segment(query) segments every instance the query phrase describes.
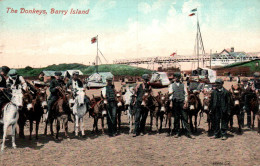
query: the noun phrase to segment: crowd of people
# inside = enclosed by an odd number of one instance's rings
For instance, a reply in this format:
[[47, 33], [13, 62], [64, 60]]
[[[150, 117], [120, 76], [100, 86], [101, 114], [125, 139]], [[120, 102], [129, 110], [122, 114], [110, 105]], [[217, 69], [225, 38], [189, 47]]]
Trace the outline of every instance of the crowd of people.
[[[188, 138], [194, 138], [192, 135], [188, 119], [188, 114], [189, 100], [188, 96], [191, 91], [190, 87], [182, 81], [181, 73], [177, 72], [174, 75], [174, 79], [168, 88], [168, 94], [171, 107], [169, 109], [174, 118], [173, 128], [174, 137], [179, 137], [183, 131]], [[218, 77], [210, 92], [211, 93], [210, 106], [210, 113], [214, 134], [211, 138], [220, 138], [226, 141], [227, 137], [228, 124], [231, 113], [232, 101], [232, 96], [231, 92], [223, 87], [224, 81]], [[133, 135], [135, 137], [145, 134], [145, 129], [146, 121], [149, 111], [145, 107], [143, 103], [146, 96], [153, 95], [153, 90], [149, 82], [149, 74], [145, 74], [141, 76], [142, 80], [134, 89], [133, 96], [135, 99], [133, 103], [133, 109], [135, 113], [135, 125]], [[10, 89], [21, 87], [23, 91], [29, 91], [35, 95], [37, 90], [21, 76], [17, 72], [15, 69], [11, 69], [4, 65], [1, 70], [0, 79], [0, 107], [2, 110], [6, 103], [10, 102], [11, 96]], [[48, 116], [53, 109], [54, 103], [58, 100], [60, 92], [64, 86], [67, 91], [73, 91], [73, 99], [77, 94], [77, 89], [85, 87], [79, 78], [79, 74], [77, 71], [73, 72], [72, 78], [66, 83], [61, 78], [61, 72], [56, 71], [55, 76], [51, 78], [49, 86], [50, 95], [47, 100], [48, 105], [47, 108], [47, 114]], [[117, 135], [117, 121], [116, 117], [117, 111], [117, 93], [113, 81], [113, 77], [108, 76], [107, 79], [107, 84], [101, 91], [101, 95], [106, 106], [108, 131], [109, 136], [113, 137]], [[244, 78], [238, 85], [242, 90], [241, 97], [242, 101], [241, 114], [241, 118], [244, 118], [244, 112], [247, 112], [247, 125], [250, 129], [252, 125], [251, 122], [250, 99], [254, 98], [258, 99], [257, 95], [260, 88], [260, 80], [259, 78], [260, 74], [256, 72], [254, 75], [254, 79], [251, 84], [248, 79]], [[91, 101], [86, 95], [84, 101], [88, 110], [92, 108]], [[69, 121], [73, 122], [72, 114], [71, 110], [67, 110], [68, 118]], [[43, 81], [41, 77], [39, 81]], [[245, 123], [242, 120], [241, 123]]]

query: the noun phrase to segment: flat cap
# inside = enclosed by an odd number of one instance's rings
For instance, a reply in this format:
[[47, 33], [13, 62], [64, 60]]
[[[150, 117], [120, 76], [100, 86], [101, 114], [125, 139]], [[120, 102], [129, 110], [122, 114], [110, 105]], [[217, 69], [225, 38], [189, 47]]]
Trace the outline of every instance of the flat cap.
[[2, 66], [2, 72], [6, 73], [7, 74], [10, 70], [10, 68], [6, 66]]
[[181, 73], [179, 72], [175, 72], [174, 75], [174, 77], [180, 78], [181, 77]]
[[55, 71], [54, 75], [57, 76], [61, 76], [63, 74], [59, 71]]
[[11, 69], [8, 74], [10, 75], [8, 76], [16, 76], [17, 74], [17, 73], [16, 69]]
[[252, 75], [255, 77], [260, 77], [260, 73], [258, 72], [256, 72]]
[[149, 80], [149, 75], [147, 74], [143, 74], [142, 77], [142, 79], [147, 80]]
[[215, 83], [222, 84], [224, 83], [222, 79], [221, 78], [217, 78], [219, 79], [216, 79]]

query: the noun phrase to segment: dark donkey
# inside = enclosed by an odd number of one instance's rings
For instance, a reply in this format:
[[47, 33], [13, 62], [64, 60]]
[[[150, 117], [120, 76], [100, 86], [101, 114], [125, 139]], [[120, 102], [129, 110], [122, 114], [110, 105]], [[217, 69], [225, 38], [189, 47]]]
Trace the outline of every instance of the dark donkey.
[[231, 108], [231, 112], [229, 120], [230, 126], [230, 130], [233, 131], [233, 116], [235, 115], [237, 116], [238, 126], [239, 127], [238, 130], [240, 132], [242, 132], [242, 114], [243, 108], [242, 110], [243, 105], [242, 107], [241, 96], [242, 90], [240, 86], [239, 85], [235, 85], [233, 86], [232, 84], [231, 89], [231, 105], [232, 103]]
[[199, 112], [202, 108], [201, 101], [200, 103], [200, 98], [196, 95], [198, 95], [198, 92], [194, 92], [194, 93], [190, 91], [188, 97], [188, 112], [190, 127], [191, 131], [194, 132], [194, 129], [192, 119], [193, 115], [195, 118], [194, 124], [195, 126], [195, 132], [197, 132], [197, 117]]
[[209, 112], [211, 111], [210, 108], [211, 92], [211, 91], [204, 90], [203, 92], [204, 96], [203, 103], [202, 111], [207, 114], [208, 131], [208, 133], [212, 131], [213, 131], [212, 126], [212, 122], [213, 118], [211, 113]]
[[28, 108], [28, 118], [30, 122], [30, 135], [29, 139], [31, 140], [32, 136], [33, 126], [33, 122], [36, 121], [36, 130], [35, 128], [36, 135], [36, 139], [38, 139], [38, 134], [39, 124], [44, 112], [43, 104], [42, 103], [46, 101], [46, 89], [42, 89], [40, 88], [37, 93], [36, 98], [32, 100], [32, 104], [30, 108]]
[[[144, 123], [146, 122], [146, 117], [147, 119], [148, 112], [150, 112], [150, 131], [152, 131], [153, 121], [153, 117], [157, 117], [159, 112], [160, 112], [159, 106], [159, 102], [157, 101], [155, 97], [154, 98], [149, 90], [145, 91], [145, 92], [143, 96], [141, 105], [144, 112], [144, 117], [145, 117], [143, 121], [141, 122]], [[157, 123], [156, 121], [157, 127], [157, 132], [159, 132], [158, 125], [158, 117], [157, 119]], [[145, 124], [142, 124], [142, 126], [145, 126]]]
[[19, 117], [18, 121], [19, 129], [19, 137], [21, 138], [25, 138], [24, 131], [24, 127], [26, 122], [28, 118], [28, 108], [32, 107], [31, 106], [31, 102], [32, 104], [33, 97], [30, 93], [29, 91], [25, 92], [24, 93], [23, 102], [23, 106], [19, 111]]
[[104, 104], [104, 100], [99, 96], [94, 96], [93, 94], [93, 98], [90, 101], [91, 105], [91, 109], [89, 111], [89, 115], [94, 118], [93, 128], [92, 133], [96, 132], [97, 134], [98, 130], [98, 119], [101, 119], [102, 134], [104, 134], [104, 118], [106, 114], [106, 112]]
[[249, 104], [250, 114], [254, 114], [251, 116], [251, 120], [249, 121], [253, 122], [251, 124], [252, 129], [254, 129], [255, 123], [255, 118], [259, 110], [260, 97], [259, 90], [256, 90], [256, 92], [252, 94], [250, 100], [249, 99]]
[[47, 119], [45, 127], [45, 135], [47, 135], [47, 128], [48, 120], [50, 123], [50, 127], [51, 135], [54, 136], [53, 127], [53, 122], [56, 118], [56, 128], [57, 132], [56, 135], [56, 139], [60, 139], [59, 138], [60, 122], [62, 121], [62, 126], [64, 126], [65, 130], [65, 137], [68, 138], [69, 138], [68, 133], [68, 115], [70, 110], [68, 102], [67, 96], [64, 89], [60, 87], [58, 90], [59, 90], [58, 96], [59, 96], [58, 100], [56, 101], [52, 107], [52, 110], [49, 111], [48, 119]]
[[[169, 101], [168, 94], [163, 94], [160, 92], [158, 92], [158, 94], [155, 98], [157, 102], [159, 107], [155, 109], [154, 113], [153, 111], [155, 118], [156, 116], [156, 122], [157, 132], [162, 132], [162, 125], [164, 117], [164, 116], [169, 109]], [[160, 117], [160, 128], [158, 128], [158, 120]]]

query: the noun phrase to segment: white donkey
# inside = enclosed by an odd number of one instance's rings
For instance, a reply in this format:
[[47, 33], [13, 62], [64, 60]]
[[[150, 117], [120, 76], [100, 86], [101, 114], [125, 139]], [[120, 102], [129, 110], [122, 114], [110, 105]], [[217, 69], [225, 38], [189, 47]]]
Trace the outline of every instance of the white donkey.
[[16, 89], [12, 88], [12, 96], [11, 101], [4, 106], [3, 117], [4, 118], [0, 120], [1, 123], [3, 123], [3, 140], [1, 148], [2, 153], [3, 152], [5, 147], [5, 142], [7, 134], [7, 130], [9, 126], [12, 126], [12, 132], [11, 130], [12, 140], [12, 147], [15, 148], [16, 148], [15, 139], [15, 132], [16, 126], [19, 116], [18, 110], [21, 108], [22, 108], [23, 102], [23, 96], [22, 89], [20, 88]]
[[133, 106], [134, 108], [133, 103], [134, 87], [128, 87], [127, 86], [126, 91], [124, 95], [125, 105], [129, 121], [129, 135], [133, 130], [132, 126], [133, 126], [134, 113]]
[[75, 136], [78, 136], [79, 128], [79, 122], [80, 124], [80, 129], [82, 133], [82, 136], [85, 136], [84, 127], [84, 116], [87, 112], [87, 110], [86, 103], [84, 99], [85, 97], [85, 93], [83, 88], [78, 88], [76, 93], [76, 97], [75, 98], [73, 108], [72, 106], [73, 113], [75, 116]]

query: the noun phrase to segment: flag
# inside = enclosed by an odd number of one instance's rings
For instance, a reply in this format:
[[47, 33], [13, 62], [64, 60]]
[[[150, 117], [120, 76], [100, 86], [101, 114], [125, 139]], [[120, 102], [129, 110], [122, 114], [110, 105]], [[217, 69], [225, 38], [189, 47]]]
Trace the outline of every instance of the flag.
[[192, 12], [196, 12], [197, 10], [197, 8], [195, 8], [190, 11]]
[[189, 16], [194, 16], [195, 14], [196, 13], [193, 13], [189, 14]]
[[172, 56], [176, 55], [176, 52], [173, 52], [170, 56], [174, 57]]
[[97, 41], [97, 37], [93, 37], [92, 39], [91, 37], [91, 44], [98, 42]]

